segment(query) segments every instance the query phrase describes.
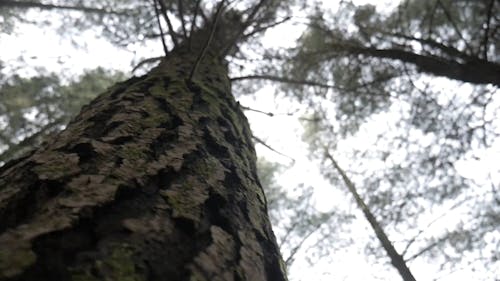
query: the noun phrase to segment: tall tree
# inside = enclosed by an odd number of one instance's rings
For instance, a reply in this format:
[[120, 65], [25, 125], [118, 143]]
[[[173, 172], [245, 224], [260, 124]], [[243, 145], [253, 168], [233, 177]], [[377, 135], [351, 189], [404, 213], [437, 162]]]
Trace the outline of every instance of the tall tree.
[[[135, 77], [114, 86], [84, 107], [62, 132], [51, 138], [41, 147], [28, 155], [9, 162], [0, 168], [0, 280], [262, 280], [286, 280], [285, 271], [267, 215], [266, 201], [256, 173], [256, 158], [247, 121], [231, 94], [225, 58], [244, 37], [245, 30], [252, 30], [272, 18], [271, 11], [278, 6], [273, 1], [260, 1], [242, 11], [226, 10], [222, 0], [205, 27], [190, 33], [188, 37], [179, 37], [170, 29], [173, 45], [159, 65], [142, 77]], [[160, 10], [165, 10], [164, 3], [159, 1]], [[168, 22], [168, 13], [163, 13], [164, 19]]]
[[[499, 66], [497, 50], [498, 41], [498, 1], [445, 1], [441, 0], [415, 1], [404, 1], [392, 11], [379, 11], [372, 5], [356, 6], [346, 1], [336, 13], [318, 9], [311, 16], [311, 21], [289, 60], [289, 66], [279, 77], [275, 72], [261, 74], [260, 78], [283, 82], [292, 95], [311, 105], [311, 113], [307, 122], [313, 155], [320, 159], [325, 159], [325, 146], [342, 163], [350, 163], [347, 173], [353, 180], [374, 216], [381, 224], [405, 261], [410, 265], [416, 259], [444, 259], [442, 268], [451, 271], [459, 270], [472, 255], [477, 258], [464, 267], [494, 276], [498, 271], [492, 272], [489, 268], [498, 267], [498, 255], [493, 251], [483, 251], [484, 247], [498, 249], [498, 200], [497, 167], [487, 167], [490, 173], [481, 178], [459, 168], [469, 161], [474, 162], [485, 154], [497, 151], [498, 124], [498, 88]], [[323, 161], [323, 173], [336, 184], [338, 173], [330, 161]], [[378, 250], [369, 250], [378, 258], [385, 256]], [[315, 89], [317, 96], [306, 95]], [[486, 242], [484, 237], [494, 237]], [[442, 226], [447, 219], [447, 227]]]

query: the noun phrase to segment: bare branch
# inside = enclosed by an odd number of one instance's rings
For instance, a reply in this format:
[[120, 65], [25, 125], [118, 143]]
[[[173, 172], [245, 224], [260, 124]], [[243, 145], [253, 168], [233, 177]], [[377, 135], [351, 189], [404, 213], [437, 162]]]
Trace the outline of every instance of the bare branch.
[[448, 10], [445, 6], [441, 1], [442, 0], [437, 0], [438, 5], [439, 5], [445, 14], [445, 15], [448, 20], [452, 25], [455, 31], [460, 38], [461, 39], [462, 39], [465, 45], [469, 51], [473, 51], [472, 50], [470, 46], [463, 36], [460, 30], [456, 24]]
[[273, 148], [265, 142], [259, 138], [255, 136], [252, 136], [253, 139], [258, 143], [262, 145], [270, 150], [274, 152], [291, 160], [293, 165], [294, 162], [295, 164], [295, 159], [291, 157], [280, 152]]
[[193, 16], [191, 25], [190, 29], [189, 38], [189, 48], [191, 51], [192, 43], [192, 38], [193, 32], [196, 26], [196, 21], [201, 0], [197, 0], [196, 4], [195, 5], [194, 15]]
[[178, 45], [176, 35], [171, 22], [168, 16], [167, 9], [167, 8], [163, 0], [157, 0], [160, 5], [160, 8], [168, 27], [169, 33], [175, 47], [179, 46]]
[[242, 109], [244, 110], [251, 111], [259, 113], [261, 113], [270, 117], [272, 117], [275, 115], [271, 112], [266, 112], [259, 110], [244, 106], [240, 104], [239, 104]]
[[235, 35], [228, 41], [229, 43], [225, 48], [222, 53], [222, 54], [226, 55], [229, 51], [236, 43], [244, 33], [246, 29], [250, 26], [254, 19], [256, 15], [266, 0], [260, 0], [258, 4], [254, 7], [241, 27]]
[[319, 223], [308, 233], [304, 236], [302, 238], [298, 244], [293, 247], [290, 251], [290, 255], [286, 258], [285, 262], [285, 266], [290, 267], [294, 260], [294, 258], [295, 256], [302, 246], [310, 236], [320, 229], [322, 225], [323, 224]]
[[485, 21], [486, 26], [484, 30], [484, 34], [482, 42], [483, 50], [483, 58], [484, 60], [488, 60], [488, 47], [489, 35], [491, 20], [493, 12], [494, 4], [495, 0], [490, 0], [488, 7], [487, 16], [486, 23]]
[[443, 237], [432, 243], [426, 247], [422, 249], [417, 253], [408, 258], [405, 259], [405, 262], [408, 262], [413, 260], [419, 256], [435, 247], [447, 239], [446, 237]]
[[182, 0], [178, 0], [177, 2], [179, 11], [179, 15], [181, 22], [182, 29], [184, 38], [187, 39], [188, 34], [187, 36], [186, 24], [184, 18], [184, 14]]
[[419, 38], [412, 36], [407, 35], [400, 33], [386, 33], [382, 32], [382, 34], [398, 38], [401, 38], [409, 40], [416, 41], [422, 44], [428, 45], [428, 46], [437, 48], [447, 54], [453, 57], [457, 57], [461, 58], [465, 60], [473, 60], [477, 59], [477, 58], [461, 51], [453, 47], [445, 45], [445, 44], [437, 42], [436, 41], [429, 38], [427, 39]]
[[162, 59], [164, 57], [162, 56], [158, 57], [154, 57], [143, 60], [136, 65], [132, 70], [132, 74], [134, 72], [141, 67], [146, 64], [148, 64], [153, 63]]
[[[153, 3], [155, 11], [155, 16], [157, 20], [157, 23], [159, 27], [160, 31], [160, 35], [163, 48], [165, 56], [166, 55], [167, 55], [169, 51], [165, 41], [163, 29], [161, 24], [159, 10], [157, 5], [156, 0], [153, 0]], [[140, 64], [134, 68], [133, 71], [137, 69], [140, 65]]]
[[216, 12], [214, 18], [211, 28], [210, 34], [193, 67], [190, 74], [189, 79], [191, 82], [193, 78], [199, 65], [205, 54], [212, 40], [215, 33], [216, 28], [222, 9], [225, 0], [222, 0], [219, 4]]
[[283, 23], [291, 19], [293, 17], [289, 16], [279, 21], [259, 28], [257, 28], [246, 34], [242, 35], [242, 38], [247, 38], [257, 33], [262, 32], [270, 28], [274, 27]]
[[332, 46], [351, 55], [360, 54], [372, 57], [391, 59], [403, 62], [411, 63], [416, 66], [419, 72], [424, 72], [457, 80], [477, 84], [486, 84], [491, 83], [495, 85], [500, 85], [500, 64], [479, 59], [468, 61], [462, 63], [448, 58], [431, 55], [422, 55], [405, 50], [392, 48], [393, 49], [380, 49], [369, 47], [349, 45], [341, 43], [336, 43]]
[[428, 37], [430, 37], [432, 33], [432, 30], [434, 21], [434, 17], [437, 10], [437, 8], [438, 2], [436, 1], [433, 6], [432, 9], [432, 13], [431, 11], [430, 17], [428, 29]]
[[376, 236], [382, 245], [382, 246], [391, 260], [392, 265], [397, 269], [404, 281], [416, 281], [415, 277], [414, 277], [403, 258], [394, 247], [380, 224], [359, 194], [355, 186], [345, 172], [339, 165], [325, 146], [324, 153], [325, 157], [331, 162], [334, 168], [339, 174], [350, 192], [353, 196], [357, 205], [361, 210], [370, 224]]
[[[449, 212], [460, 206], [467, 201], [472, 199], [475, 197], [473, 196], [469, 196], [455, 203], [445, 212], [435, 218], [427, 224], [424, 228], [420, 229], [418, 233], [411, 238], [406, 245], [405, 248], [402, 253], [402, 256], [406, 255], [406, 254], [411, 246], [418, 238], [418, 237], [426, 231], [434, 224], [449, 214]], [[418, 251], [420, 252], [405, 260], [408, 261], [415, 258], [419, 255], [423, 253], [425, 251]], [[443, 237], [439, 240], [446, 240], [446, 237]], [[430, 250], [430, 247], [426, 247], [425, 249]], [[436, 245], [432, 245], [433, 248]]]

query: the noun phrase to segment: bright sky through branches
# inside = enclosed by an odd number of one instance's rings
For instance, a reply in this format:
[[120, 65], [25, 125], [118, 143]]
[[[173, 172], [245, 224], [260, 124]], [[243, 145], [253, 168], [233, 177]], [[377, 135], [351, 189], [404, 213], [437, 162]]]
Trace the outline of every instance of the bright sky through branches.
[[[323, 179], [318, 169], [318, 164], [309, 160], [307, 145], [301, 141], [303, 129], [297, 118], [306, 113], [306, 106], [274, 95], [275, 88], [266, 86], [254, 95], [241, 96], [240, 101], [242, 105], [264, 112], [272, 112], [274, 117], [250, 111], [245, 112], [251, 123], [254, 134], [278, 151], [295, 159], [295, 164], [279, 178], [279, 183], [291, 192], [300, 183], [313, 186], [316, 192], [317, 208], [324, 211], [329, 210], [332, 205], [342, 205], [358, 216], [359, 223], [353, 227], [354, 232], [344, 235], [361, 243], [369, 241], [366, 234], [371, 232], [362, 215], [339, 190], [341, 187], [335, 188]], [[0, 50], [7, 67], [3, 71], [29, 75], [36, 74], [32, 70], [16, 68], [15, 60], [20, 56], [24, 58], [27, 65], [34, 67], [43, 67], [51, 72], [75, 75], [83, 70], [100, 66], [127, 71], [142, 58], [154, 57], [163, 54], [159, 40], [153, 46], [144, 46], [137, 44], [130, 45], [125, 49], [118, 49], [89, 31], [78, 37], [81, 42], [74, 42], [79, 46], [85, 45], [85, 49], [75, 49], [71, 42], [67, 42], [50, 29], [44, 30], [35, 26], [20, 24], [16, 34], [10, 36], [0, 35]], [[335, 254], [332, 258], [319, 261], [313, 268], [305, 261], [303, 253], [293, 272], [293, 280], [369, 280], [374, 276], [384, 276], [385, 280], [400, 280], [395, 271], [381, 273], [386, 267], [387, 260], [384, 258], [374, 264], [366, 261], [362, 248], [351, 248]], [[498, 140], [492, 150], [482, 152], [482, 159], [471, 163], [461, 163], [464, 175], [471, 177], [484, 177], [492, 173], [491, 168], [500, 157], [500, 144]], [[297, 25], [282, 25], [267, 32], [263, 40], [264, 46], [285, 47], [300, 36], [302, 29]], [[435, 276], [437, 268], [423, 261], [410, 264], [419, 280], [430, 280]], [[270, 160], [289, 165], [291, 160], [281, 156], [260, 145], [257, 145], [258, 154]], [[371, 136], [363, 136], [357, 139], [351, 139], [348, 145], [369, 147], [376, 144], [369, 142]], [[397, 1], [353, 1], [357, 4], [376, 4], [385, 7], [393, 7]], [[474, 273], [463, 273], [459, 276], [450, 275], [449, 279], [445, 278], [440, 280], [474, 280]], [[323, 0], [324, 6], [335, 10], [337, 1]], [[392, 116], [379, 116], [367, 126], [383, 123], [380, 119], [390, 119]], [[38, 17], [40, 12], [34, 10], [29, 17]], [[305, 18], [306, 14], [296, 11], [298, 18]], [[49, 17], [54, 15], [43, 11], [42, 15]], [[499, 174], [494, 174], [496, 182], [500, 181]], [[347, 159], [340, 157], [340, 163]], [[362, 131], [368, 135], [371, 131]]]

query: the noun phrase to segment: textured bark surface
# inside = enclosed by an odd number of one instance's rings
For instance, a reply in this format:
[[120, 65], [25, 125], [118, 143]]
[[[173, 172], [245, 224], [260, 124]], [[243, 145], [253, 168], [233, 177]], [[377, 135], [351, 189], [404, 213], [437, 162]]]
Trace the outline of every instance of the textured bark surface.
[[248, 123], [231, 94], [227, 71], [222, 62], [209, 52], [201, 62], [192, 82], [188, 77], [197, 56], [185, 48], [172, 52], [160, 65], [145, 76], [133, 78], [115, 86], [84, 108], [65, 130], [32, 154], [0, 167], [0, 280], [286, 280], [284, 270], [267, 215], [265, 197], [256, 175], [255, 156]]

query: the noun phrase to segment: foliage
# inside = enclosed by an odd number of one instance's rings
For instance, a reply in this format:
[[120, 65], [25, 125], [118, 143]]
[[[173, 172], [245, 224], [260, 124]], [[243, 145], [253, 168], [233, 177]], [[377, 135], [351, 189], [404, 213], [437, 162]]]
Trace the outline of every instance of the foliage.
[[315, 206], [314, 187], [305, 187], [303, 183], [292, 189], [284, 188], [275, 181], [278, 174], [283, 172], [284, 167], [276, 163], [270, 162], [261, 158], [258, 161], [258, 174], [266, 195], [270, 218], [287, 268], [293, 270], [293, 265], [297, 258], [301, 254], [306, 255], [308, 260], [311, 265], [315, 264], [318, 260], [327, 258], [347, 242], [339, 238], [339, 236], [343, 229], [344, 225], [348, 224], [354, 217], [335, 208], [328, 212], [322, 212], [317, 210]]
[[[324, 150], [334, 151], [341, 164], [345, 164], [350, 176], [397, 248], [409, 263], [417, 259], [439, 261], [447, 271], [457, 270], [470, 257], [479, 259], [466, 267], [493, 267], [498, 264], [498, 230], [499, 226], [498, 169], [490, 166], [482, 177], [465, 176], [463, 171], [478, 163], [498, 146], [498, 41], [498, 6], [495, 1], [405, 0], [391, 12], [377, 10], [373, 5], [356, 6], [345, 0], [335, 13], [320, 7], [311, 10], [306, 30], [294, 49], [264, 51], [256, 36], [288, 18], [291, 6], [301, 1], [226, 1], [219, 26], [233, 36], [247, 25], [245, 31], [236, 38], [228, 57], [230, 74], [257, 73], [251, 79], [265, 79], [280, 83], [282, 90], [310, 107], [310, 115], [302, 118], [307, 130], [305, 137], [310, 143], [313, 156], [323, 160]], [[1, 33], [15, 33], [17, 24], [33, 24], [42, 28], [57, 28], [62, 37], [82, 45], [79, 35], [85, 30], [103, 36], [121, 48], [131, 44], [165, 41], [168, 49], [192, 30], [210, 29], [218, 1], [176, 1], [162, 1], [166, 14], [156, 16], [153, 1], [128, 0], [124, 1], [34, 1], [0, 1]], [[0, 162], [4, 162], [39, 144], [44, 136], [62, 128], [84, 103], [123, 76], [118, 73], [110, 74], [100, 69], [68, 82], [53, 74], [27, 78], [16, 76], [0, 78]], [[270, 214], [287, 263], [292, 265], [298, 251], [318, 258], [330, 255], [341, 245], [337, 235], [352, 218], [335, 208], [329, 213], [318, 212], [314, 207], [313, 188], [299, 185], [294, 192], [279, 186], [271, 177], [281, 169], [273, 163], [261, 162], [260, 178], [266, 187]], [[321, 170], [334, 186], [342, 186], [328, 161], [324, 161]], [[234, 83], [233, 93], [253, 92], [261, 83]], [[385, 256], [372, 240], [366, 251], [373, 263]], [[167, 17], [171, 19], [172, 29], [168, 26]]]
[[[284, 86], [284, 90], [311, 105], [311, 115], [304, 118], [307, 132], [305, 137], [310, 142], [313, 155], [322, 160], [325, 150], [333, 152], [347, 165], [350, 176], [395, 245], [410, 263], [417, 258], [441, 260], [446, 271], [457, 271], [471, 256], [478, 259], [466, 266], [490, 277], [499, 273], [484, 270], [498, 265], [499, 220], [492, 220], [499, 211], [496, 196], [499, 169], [491, 166], [479, 175], [472, 175], [464, 170], [473, 168], [470, 161], [480, 163], [487, 153], [497, 151], [499, 128], [498, 118], [499, 102], [497, 95], [499, 61], [496, 52], [498, 41], [498, 19], [494, 16], [499, 7], [491, 1], [404, 1], [391, 13], [381, 13], [372, 5], [358, 6], [345, 2], [335, 14], [319, 9], [311, 15], [311, 21], [289, 60], [290, 67], [283, 70], [284, 76], [332, 85], [313, 97], [303, 94], [315, 86], [298, 83]], [[337, 174], [329, 161], [324, 161], [323, 172], [337, 186]], [[379, 258], [385, 256], [378, 247], [369, 246], [368, 253]], [[477, 74], [491, 80], [476, 80]], [[472, 73], [467, 71], [469, 65], [474, 65]], [[489, 237], [488, 243], [484, 243], [484, 237]], [[482, 252], [483, 248], [496, 249]], [[437, 219], [429, 224], [429, 218]]]
[[15, 75], [6, 79], [0, 87], [0, 162], [5, 162], [12, 158], [18, 157], [25, 152], [40, 144], [44, 137], [62, 129], [84, 104], [86, 104], [111, 85], [124, 78], [124, 74], [117, 72], [113, 73], [99, 68], [92, 71], [88, 71], [76, 79], [67, 82], [63, 81], [54, 74], [25, 78]]

